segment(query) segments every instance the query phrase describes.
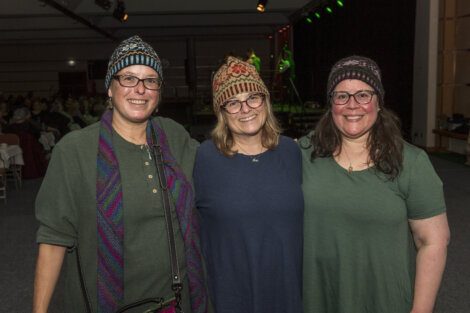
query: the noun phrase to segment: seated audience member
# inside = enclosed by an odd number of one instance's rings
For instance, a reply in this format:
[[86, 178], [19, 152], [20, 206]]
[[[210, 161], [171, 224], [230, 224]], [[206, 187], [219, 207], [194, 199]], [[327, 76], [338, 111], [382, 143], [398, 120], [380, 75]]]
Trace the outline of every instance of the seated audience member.
[[20, 146], [23, 152], [24, 165], [22, 171], [23, 178], [35, 178], [42, 177], [45, 173], [47, 166], [47, 162], [45, 156], [45, 151], [39, 141], [39, 138], [41, 134], [41, 130], [35, 127], [30, 121], [31, 114], [28, 108], [24, 107], [15, 110], [10, 124], [5, 128], [4, 133], [14, 133], [19, 136]]
[[31, 122], [31, 114], [29, 109], [25, 107], [19, 108], [15, 110], [11, 119], [9, 125], [5, 126], [3, 133], [13, 133], [17, 134], [24, 133], [28, 133], [32, 135], [37, 139], [40, 137], [40, 133], [41, 129], [34, 123]]
[[9, 114], [10, 116], [9, 106], [8, 102], [4, 101], [3, 100], [0, 104], [0, 131], [4, 129], [8, 124], [10, 118]]
[[57, 99], [52, 102], [49, 113], [44, 116], [44, 122], [51, 127], [59, 130], [60, 134], [60, 138], [56, 138], [59, 139], [70, 131], [68, 124], [72, 122], [71, 118], [66, 115], [63, 111], [62, 100]]
[[86, 122], [84, 121], [82, 117], [82, 113], [80, 111], [80, 105], [78, 101], [74, 99], [70, 98], [66, 100], [65, 107], [65, 112], [72, 121], [72, 123], [68, 125], [70, 129], [73, 130], [79, 129], [83, 128], [87, 126]]

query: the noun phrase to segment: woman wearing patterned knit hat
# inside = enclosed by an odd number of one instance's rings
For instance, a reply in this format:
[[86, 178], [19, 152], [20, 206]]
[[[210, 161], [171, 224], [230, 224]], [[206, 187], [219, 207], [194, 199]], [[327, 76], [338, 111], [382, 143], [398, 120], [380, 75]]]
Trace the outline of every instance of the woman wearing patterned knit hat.
[[303, 157], [303, 186], [305, 205], [304, 267], [303, 286], [304, 312], [341, 313], [411, 313], [432, 312], [445, 264], [449, 233], [442, 184], [424, 151], [405, 142], [401, 137], [398, 118], [384, 105], [384, 91], [379, 68], [374, 61], [363, 57], [353, 56], [338, 61], [331, 70], [327, 86], [329, 109], [317, 124], [314, 133], [300, 140]]
[[152, 116], [159, 104], [163, 79], [160, 59], [151, 46], [135, 36], [122, 42], [113, 53], [109, 62], [105, 83], [111, 106], [103, 115], [100, 122], [68, 134], [55, 146], [47, 173], [36, 200], [36, 214], [40, 224], [37, 236], [39, 248], [35, 283], [34, 312], [46, 312], [64, 259], [66, 264], [66, 271], [63, 312], [98, 312], [102, 313], [123, 312], [174, 312], [179, 306], [186, 312], [207, 312], [207, 298], [203, 280], [198, 238], [198, 230], [191, 178], [196, 150], [199, 143], [191, 139], [182, 126], [169, 119]]
[[272, 109], [268, 90], [253, 66], [236, 58], [229, 57], [213, 76], [213, 107], [218, 121], [212, 133], [212, 139], [203, 143], [198, 150], [194, 173], [194, 181], [196, 193], [196, 204], [201, 216], [201, 240], [208, 276], [209, 293], [216, 313], [302, 313], [301, 292], [302, 231], [303, 201], [301, 190], [301, 155], [295, 141], [279, 135], [280, 130]]

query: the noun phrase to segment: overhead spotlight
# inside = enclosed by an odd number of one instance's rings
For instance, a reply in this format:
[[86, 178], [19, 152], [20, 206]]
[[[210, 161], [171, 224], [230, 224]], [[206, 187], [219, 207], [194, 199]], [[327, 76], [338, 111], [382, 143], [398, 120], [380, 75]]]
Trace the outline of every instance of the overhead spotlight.
[[115, 10], [114, 8], [113, 16], [120, 21], [123, 22], [127, 21], [129, 16], [128, 15], [126, 12], [125, 4], [124, 1], [120, 0], [117, 0]]
[[95, 0], [95, 4], [99, 6], [105, 10], [109, 10], [111, 8], [112, 4], [113, 3], [109, 0]]
[[330, 6], [326, 6], [325, 9], [325, 11], [329, 14], [331, 14], [333, 12]]
[[258, 0], [257, 9], [258, 12], [263, 13], [265, 10], [268, 0]]
[[336, 1], [336, 2], [339, 7], [343, 7], [344, 5], [343, 1], [339, 0]]

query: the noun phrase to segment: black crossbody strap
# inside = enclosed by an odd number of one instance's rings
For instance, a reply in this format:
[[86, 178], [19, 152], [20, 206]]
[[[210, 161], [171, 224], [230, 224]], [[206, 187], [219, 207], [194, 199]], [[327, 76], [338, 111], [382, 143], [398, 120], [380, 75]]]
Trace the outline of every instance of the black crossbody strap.
[[[154, 132], [152, 130], [152, 152], [157, 172], [162, 193], [164, 212], [169, 250], [172, 281], [172, 289], [175, 295], [175, 307], [178, 312], [183, 312], [181, 308], [181, 296], [182, 284], [177, 255], [174, 231], [173, 227], [170, 202], [170, 197], [163, 165], [163, 159], [160, 145], [158, 145]], [[85, 284], [79, 255], [78, 246], [76, 246], [69, 250], [71, 251], [75, 250], [77, 259], [77, 264], [82, 292], [85, 299], [87, 313], [91, 313], [92, 311], [90, 300]], [[161, 298], [150, 298], [148, 299], [144, 299], [123, 307], [118, 310], [117, 313], [148, 303], [156, 303], [162, 305], [164, 300]]]
[[170, 196], [164, 169], [161, 147], [158, 143], [154, 133], [152, 130], [152, 150], [162, 193], [164, 210], [169, 248], [170, 262], [172, 278], [172, 289], [175, 293], [176, 307], [180, 312], [181, 310], [180, 304], [181, 296], [182, 284], [177, 255], [174, 231], [173, 227], [170, 202]]
[[179, 272], [178, 260], [176, 253], [176, 247], [173, 226], [171, 213], [170, 206], [170, 198], [167, 185], [166, 178], [164, 174], [163, 163], [161, 152], [161, 147], [154, 145], [153, 150], [156, 157], [156, 162], [157, 170], [161, 188], [163, 193], [163, 199], [165, 218], [168, 238], [170, 255], [171, 266], [172, 276], [172, 284], [181, 284], [181, 278]]
[[84, 277], [81, 264], [81, 259], [80, 259], [78, 243], [75, 243], [77, 244], [67, 250], [69, 251], [67, 252], [72, 253], [75, 249], [77, 268], [80, 282], [80, 286], [82, 291], [82, 295], [83, 295], [85, 301], [86, 311], [85, 313], [92, 313], [92, 310], [90, 300], [87, 289], [85, 284]]

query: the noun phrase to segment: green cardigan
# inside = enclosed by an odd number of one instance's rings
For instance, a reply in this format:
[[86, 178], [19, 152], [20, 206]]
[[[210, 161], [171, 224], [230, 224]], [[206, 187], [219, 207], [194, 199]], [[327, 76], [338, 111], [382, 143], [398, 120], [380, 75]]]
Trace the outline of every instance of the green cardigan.
[[[96, 275], [97, 267], [96, 184], [96, 159], [98, 148], [99, 122], [84, 129], [72, 132], [63, 138], [54, 148], [48, 170], [36, 199], [36, 216], [40, 224], [37, 234], [37, 242], [71, 247], [78, 245], [82, 269], [86, 286], [94, 312], [97, 306]], [[155, 166], [146, 147], [129, 143], [114, 131], [113, 136], [113, 144], [119, 163], [122, 182], [125, 236], [124, 241], [124, 281], [125, 287], [124, 304], [151, 297], [163, 297], [167, 299], [172, 297], [169, 256], [161, 194]], [[198, 142], [192, 139], [183, 127], [170, 119], [157, 117], [158, 122], [166, 134], [173, 155], [190, 181]], [[75, 251], [66, 255], [65, 290], [64, 309], [68, 312], [85, 312], [83, 295], [80, 286]], [[183, 242], [174, 207], [172, 211], [180, 269], [184, 278], [186, 273]], [[190, 312], [188, 286], [186, 282], [183, 294], [183, 307], [186, 312]], [[134, 312], [143, 312], [147, 307], [140, 307]]]

